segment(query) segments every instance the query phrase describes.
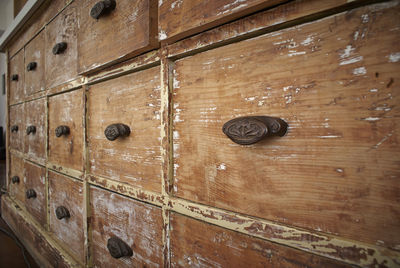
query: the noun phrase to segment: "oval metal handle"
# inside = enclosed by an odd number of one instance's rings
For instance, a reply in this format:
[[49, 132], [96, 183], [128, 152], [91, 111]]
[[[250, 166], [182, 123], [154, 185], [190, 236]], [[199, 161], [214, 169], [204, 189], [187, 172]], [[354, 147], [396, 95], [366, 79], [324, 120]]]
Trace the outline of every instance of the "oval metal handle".
[[104, 132], [105, 135], [108, 140], [113, 141], [119, 137], [124, 137], [129, 136], [131, 131], [130, 130], [129, 126], [119, 123], [117, 124], [112, 124], [108, 126], [107, 127]]
[[69, 218], [70, 216], [70, 214], [67, 208], [63, 206], [60, 206], [56, 208], [55, 213], [58, 220], [60, 220], [64, 218]]
[[11, 180], [13, 184], [15, 184], [20, 182], [20, 180], [19, 176], [13, 176]]
[[32, 62], [28, 63], [27, 67], [27, 71], [31, 71], [35, 69], [36, 69], [37, 65], [37, 63], [35, 62]]
[[26, 130], [26, 134], [28, 135], [32, 133], [33, 134], [37, 133], [36, 132], [36, 127], [32, 125], [30, 126], [28, 126]]
[[264, 116], [251, 116], [247, 117], [241, 117], [233, 119], [227, 122], [223, 126], [222, 131], [234, 142], [241, 145], [249, 145], [258, 142], [266, 137], [271, 136], [284, 136], [286, 133], [288, 125], [286, 122], [279, 118]]
[[68, 126], [62, 125], [60, 126], [59, 126], [55, 129], [55, 133], [56, 137], [61, 137], [63, 135], [67, 136], [70, 132], [70, 130]]
[[52, 49], [52, 53], [55, 55], [63, 53], [66, 49], [67, 47], [67, 43], [65, 42], [61, 42], [56, 44], [55, 44], [53, 48]]
[[12, 126], [11, 127], [11, 132], [18, 132], [18, 128], [19, 130], [18, 125], [14, 125]]
[[103, 0], [105, 1], [100, 1], [95, 4], [90, 11], [90, 16], [95, 19], [97, 19], [100, 17], [109, 13], [116, 8], [116, 1], [114, 0]]
[[11, 80], [14, 81], [18, 81], [19, 76], [17, 75], [19, 74], [14, 74], [11, 76]]
[[36, 198], [37, 194], [36, 196], [36, 193], [34, 189], [29, 189], [26, 191], [26, 195], [27, 199], [34, 198]]
[[133, 255], [132, 249], [122, 240], [119, 238], [115, 236], [112, 237], [107, 240], [107, 247], [111, 256], [117, 259], [123, 257], [129, 257]]

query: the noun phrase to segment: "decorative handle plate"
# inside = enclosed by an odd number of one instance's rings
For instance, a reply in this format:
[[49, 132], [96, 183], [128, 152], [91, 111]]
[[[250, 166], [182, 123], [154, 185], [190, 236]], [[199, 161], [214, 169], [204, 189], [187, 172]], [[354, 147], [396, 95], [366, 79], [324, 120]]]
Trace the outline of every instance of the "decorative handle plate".
[[11, 127], [11, 132], [18, 132], [18, 128], [19, 130], [18, 125], [14, 125], [12, 126]]
[[129, 257], [133, 255], [132, 249], [122, 240], [119, 238], [115, 236], [114, 236], [110, 238], [109, 238], [107, 243], [107, 247], [111, 256], [117, 259], [123, 257]]
[[116, 6], [116, 1], [114, 0], [103, 0], [105, 1], [100, 1], [95, 4], [92, 8], [90, 12], [90, 16], [95, 19], [97, 19], [102, 16], [107, 14], [114, 10]]
[[61, 137], [63, 135], [67, 136], [70, 132], [70, 130], [68, 126], [62, 125], [60, 126], [59, 126], [55, 129], [55, 133], [56, 137]]
[[238, 144], [245, 145], [249, 145], [258, 142], [266, 137], [271, 136], [285, 136], [287, 129], [287, 123], [279, 118], [264, 116], [251, 116], [247, 117], [241, 117], [233, 119], [229, 121], [224, 124], [222, 129], [223, 133], [227, 135], [232, 141]]
[[63, 206], [60, 206], [56, 208], [55, 212], [57, 219], [61, 220], [61, 219], [65, 218], [69, 218], [70, 216], [70, 214], [67, 208]]
[[19, 183], [20, 182], [20, 178], [17, 176], [13, 176], [11, 180], [13, 184]]
[[52, 53], [55, 55], [63, 53], [66, 49], [67, 47], [67, 43], [65, 42], [61, 42], [54, 45], [54, 47], [52, 49]]
[[34, 198], [36, 198], [37, 194], [36, 196], [36, 193], [34, 189], [29, 189], [26, 191], [26, 195], [27, 199]]
[[124, 137], [129, 136], [131, 131], [130, 130], [129, 126], [119, 123], [117, 124], [112, 124], [108, 126], [107, 127], [104, 132], [105, 135], [108, 140], [113, 141], [119, 137]]
[[31, 71], [35, 69], [36, 69], [37, 65], [37, 63], [35, 62], [30, 62], [27, 66], [27, 71]]
[[36, 127], [32, 125], [30, 126], [28, 126], [26, 130], [26, 134], [29, 135], [30, 133], [35, 134], [36, 132]]
[[11, 80], [14, 81], [18, 81], [19, 77], [18, 74], [14, 74], [11, 76]]

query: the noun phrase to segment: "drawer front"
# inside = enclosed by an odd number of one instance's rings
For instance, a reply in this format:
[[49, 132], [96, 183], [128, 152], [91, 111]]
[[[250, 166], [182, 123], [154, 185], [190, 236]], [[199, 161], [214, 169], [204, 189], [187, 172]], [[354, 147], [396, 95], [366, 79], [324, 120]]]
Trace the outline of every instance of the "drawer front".
[[302, 251], [283, 246], [263, 240], [255, 238], [193, 219], [172, 212], [171, 217], [171, 237], [170, 241], [171, 253], [171, 267], [269, 267], [273, 268], [278, 267], [286, 268], [305, 267], [352, 267], [342, 263]]
[[84, 200], [83, 199], [83, 187], [82, 182], [59, 174], [54, 172], [49, 171], [48, 177], [49, 183], [49, 196], [50, 218], [50, 230], [52, 234], [61, 244], [66, 250], [70, 251], [77, 260], [84, 262], [84, 238], [83, 215]]
[[10, 73], [9, 74], [9, 81], [10, 95], [9, 104], [13, 104], [18, 103], [24, 100], [24, 69], [25, 71], [24, 64], [24, 51], [23, 49], [17, 53], [9, 62]]
[[13, 106], [9, 107], [9, 119], [10, 127], [9, 131], [10, 139], [10, 148], [13, 149], [23, 152], [24, 150], [25, 129], [24, 114], [24, 104], [20, 104]]
[[[161, 192], [161, 156], [160, 147], [161, 143], [159, 139], [160, 131], [160, 67], [152, 68], [94, 85], [89, 88], [88, 101], [88, 141], [91, 174], [107, 177], [155, 192]], [[110, 129], [112, 124], [123, 124], [129, 127], [130, 132], [129, 136], [120, 136], [112, 141], [106, 138], [105, 131]]]
[[45, 34], [43, 30], [30, 42], [26, 45], [25, 50], [25, 95], [31, 95], [37, 92], [41, 91], [45, 89]]
[[24, 204], [25, 200], [25, 191], [24, 170], [24, 160], [21, 158], [13, 154], [10, 154], [10, 171], [9, 182], [10, 196], [18, 201], [22, 204]]
[[69, 6], [50, 23], [46, 28], [46, 47], [45, 51], [46, 63], [45, 70], [46, 68], [46, 88], [50, 88], [72, 79], [77, 76], [77, 29], [78, 24], [76, 12], [76, 3], [74, 3]]
[[[162, 229], [163, 223], [161, 209], [156, 207], [133, 200], [95, 187], [90, 187], [90, 206], [92, 213], [91, 219], [92, 241], [91, 255], [93, 256], [93, 261], [94, 267], [103, 267], [107, 266], [112, 267], [162, 267], [163, 263], [162, 236]], [[124, 252], [131, 250], [131, 257], [115, 255], [112, 257], [108, 249], [107, 245], [114, 247], [127, 247]]]
[[[336, 234], [357, 240], [375, 243], [379, 239], [387, 246], [395, 246], [400, 239], [400, 227], [398, 223], [400, 208], [398, 201], [400, 168], [399, 124], [396, 118], [400, 116], [399, 74], [398, 48], [394, 45], [399, 35], [399, 20], [392, 20], [400, 10], [399, 5], [393, 1], [390, 8], [380, 5], [361, 8], [314, 22], [218, 48], [176, 61], [174, 69], [174, 189], [177, 196], [210, 205], [288, 224]], [[246, 116], [267, 116], [281, 118], [290, 125], [285, 136], [268, 136], [262, 141], [249, 145], [239, 145], [223, 133], [224, 124], [233, 119]], [[239, 142], [262, 136], [265, 128], [254, 124], [254, 119], [231, 123], [226, 132]]]
[[46, 135], [45, 120], [45, 114], [46, 98], [36, 100], [25, 103], [25, 129], [23, 130], [25, 138], [25, 152], [30, 158], [34, 158], [43, 161], [45, 160], [45, 139]]
[[71, 92], [53, 96], [49, 98], [49, 162], [77, 170], [83, 170], [83, 111], [84, 107], [83, 100], [83, 90], [79, 89]]
[[25, 194], [25, 204], [26, 208], [31, 215], [44, 227], [46, 223], [46, 210], [47, 206], [46, 197], [46, 188], [45, 184], [46, 178], [46, 172], [45, 168], [32, 163], [25, 160], [24, 166], [24, 170]]
[[[109, 1], [116, 3], [113, 10], [111, 5], [109, 9], [96, 9], [104, 13], [98, 12], [90, 13], [99, 6], [99, 0], [90, 0], [82, 3], [79, 12], [80, 29], [78, 34], [79, 72], [87, 72], [98, 68], [103, 65], [108, 65], [113, 62], [122, 60], [152, 49], [156, 47], [157, 17], [157, 1], [153, 0], [139, 0], [135, 1], [125, 0]], [[92, 18], [91, 14], [96, 15]], [[98, 19], [94, 19], [98, 16]]]

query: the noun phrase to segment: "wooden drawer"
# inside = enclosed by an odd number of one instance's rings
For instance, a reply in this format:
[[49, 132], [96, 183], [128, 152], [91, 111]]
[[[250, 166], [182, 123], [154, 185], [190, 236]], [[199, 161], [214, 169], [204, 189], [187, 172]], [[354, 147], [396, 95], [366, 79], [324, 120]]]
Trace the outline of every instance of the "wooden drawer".
[[[394, 20], [400, 9], [397, 1], [389, 4], [361, 8], [314, 22], [207, 51], [175, 61], [174, 72], [174, 188], [176, 196], [214, 206], [280, 222], [335, 234], [357, 240], [393, 247], [400, 241], [400, 227], [398, 223], [400, 208], [398, 201], [400, 168], [399, 124], [397, 119], [400, 115], [399, 84], [395, 81], [400, 81], [398, 47], [400, 20]], [[281, 118], [288, 123], [289, 129], [285, 137], [269, 137], [261, 142], [246, 146], [234, 143], [222, 131], [224, 123], [242, 116], [269, 116]], [[252, 123], [235, 124], [237, 136], [256, 135], [260, 134]]]
[[46, 210], [47, 206], [46, 197], [46, 172], [45, 168], [27, 161], [25, 161], [24, 166], [25, 198], [25, 205], [28, 212], [44, 227], [46, 223]]
[[9, 75], [9, 87], [10, 95], [9, 104], [13, 104], [18, 103], [24, 100], [24, 69], [25, 71], [24, 64], [24, 51], [23, 49], [17, 53], [14, 57], [10, 59], [9, 64], [10, 71]]
[[10, 128], [9, 132], [10, 138], [10, 148], [13, 149], [23, 152], [24, 150], [25, 129], [24, 114], [24, 104], [20, 104], [13, 106], [9, 107], [9, 120]]
[[76, 259], [83, 263], [84, 261], [84, 244], [83, 209], [84, 205], [83, 192], [83, 187], [82, 182], [62, 175], [54, 172], [49, 171], [48, 175], [49, 185], [49, 196], [50, 218], [50, 230], [52, 234], [62, 245], [65, 249], [71, 252]]
[[18, 201], [22, 204], [24, 204], [25, 200], [25, 189], [24, 168], [24, 160], [21, 158], [13, 154], [10, 154], [10, 165], [9, 182], [10, 196]]
[[[149, 69], [90, 86], [88, 96], [88, 142], [90, 165], [90, 172], [95, 175], [107, 177], [155, 192], [161, 192], [161, 156], [160, 147], [161, 143], [159, 139], [160, 131], [160, 66]], [[124, 124], [130, 128], [130, 134], [126, 137], [119, 137], [113, 141], [108, 140], [105, 135], [105, 131], [111, 124]]]
[[[90, 208], [92, 212], [91, 220], [92, 240], [91, 254], [93, 257], [93, 263], [94, 267], [103, 267], [107, 266], [112, 267], [159, 267], [163, 266], [162, 232], [163, 224], [161, 209], [157, 207], [139, 202], [95, 187], [90, 187]], [[111, 241], [114, 241], [115, 237], [119, 238], [131, 249], [132, 253], [131, 257], [124, 256], [119, 258], [115, 258], [111, 256], [107, 246], [116, 245]], [[108, 239], [113, 238], [113, 240]]]
[[96, 4], [99, 8], [99, 2], [105, 2], [107, 1], [89, 0], [81, 4], [79, 12], [80, 29], [78, 35], [79, 71], [80, 73], [98, 69], [117, 61], [121, 61], [125, 59], [149, 50], [157, 46], [157, 0], [139, 0], [135, 1], [125, 0], [120, 0], [114, 1], [115, 5], [115, 9], [104, 15], [100, 15], [97, 20], [91, 16], [92, 9]]
[[83, 97], [83, 89], [77, 90], [62, 94], [53, 96], [49, 98], [49, 162], [77, 170], [83, 170], [83, 114], [84, 108]]
[[46, 121], [45, 123], [46, 116], [45, 112], [46, 104], [46, 98], [36, 100], [25, 103], [25, 129], [23, 134], [26, 138], [25, 139], [25, 148], [24, 152], [31, 158], [37, 159], [41, 161], [44, 161], [46, 157], [45, 151], [46, 135]]
[[70, 80], [77, 76], [77, 59], [78, 55], [77, 48], [77, 28], [78, 24], [76, 12], [76, 3], [74, 3], [69, 6], [50, 23], [46, 28], [46, 51], [45, 49], [46, 64], [45, 68], [46, 72], [46, 88], [50, 88], [57, 85]]
[[41, 91], [45, 89], [45, 34], [43, 30], [30, 42], [26, 45], [25, 50], [25, 95], [31, 95], [37, 92]]

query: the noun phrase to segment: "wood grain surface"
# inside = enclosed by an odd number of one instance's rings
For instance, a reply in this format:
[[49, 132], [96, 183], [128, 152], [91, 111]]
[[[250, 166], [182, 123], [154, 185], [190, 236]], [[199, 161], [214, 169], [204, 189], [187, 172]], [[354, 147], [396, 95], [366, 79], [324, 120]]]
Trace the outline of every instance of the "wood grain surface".
[[25, 192], [29, 189], [33, 189], [36, 193], [36, 197], [28, 199], [25, 195], [25, 206], [27, 210], [33, 217], [41, 226], [45, 227], [47, 220], [46, 216], [47, 214], [46, 189], [46, 172], [45, 168], [32, 163], [25, 160], [24, 165], [24, 176]]
[[[45, 90], [45, 34], [43, 30], [31, 41], [25, 46], [25, 64], [24, 68], [25, 72], [25, 95], [31, 95], [37, 92]], [[32, 62], [36, 62], [36, 69], [29, 71], [27, 69], [27, 65]]]
[[[20, 204], [24, 204], [25, 202], [25, 196], [24, 165], [24, 160], [21, 158], [13, 154], [10, 154], [10, 172], [9, 183], [10, 195], [12, 198], [17, 200]], [[19, 183], [17, 183], [13, 184], [11, 180], [14, 176], [18, 176], [19, 178]]]
[[[25, 103], [25, 129], [22, 129], [22, 134], [25, 140], [25, 146], [24, 153], [29, 157], [34, 159], [38, 159], [41, 161], [45, 161], [46, 157], [46, 139], [45, 141], [47, 131], [45, 122], [46, 116], [45, 109], [46, 111], [46, 97], [41, 99], [35, 100]], [[36, 126], [36, 132], [28, 135], [26, 133], [26, 128], [29, 126]]]
[[[24, 74], [25, 70], [24, 61], [24, 52], [22, 49], [20, 52], [15, 55], [11, 60], [10, 58], [9, 65], [10, 70], [9, 73], [9, 91], [10, 97], [9, 104], [13, 104], [18, 103], [24, 100]], [[18, 81], [14, 81], [10, 78], [14, 75], [18, 75]]]
[[10, 141], [10, 148], [13, 149], [23, 152], [24, 151], [25, 131], [26, 126], [25, 128], [24, 108], [25, 104], [21, 104], [9, 107], [9, 122], [10, 128], [14, 126], [18, 126], [18, 131], [11, 132], [11, 128], [9, 131]]

